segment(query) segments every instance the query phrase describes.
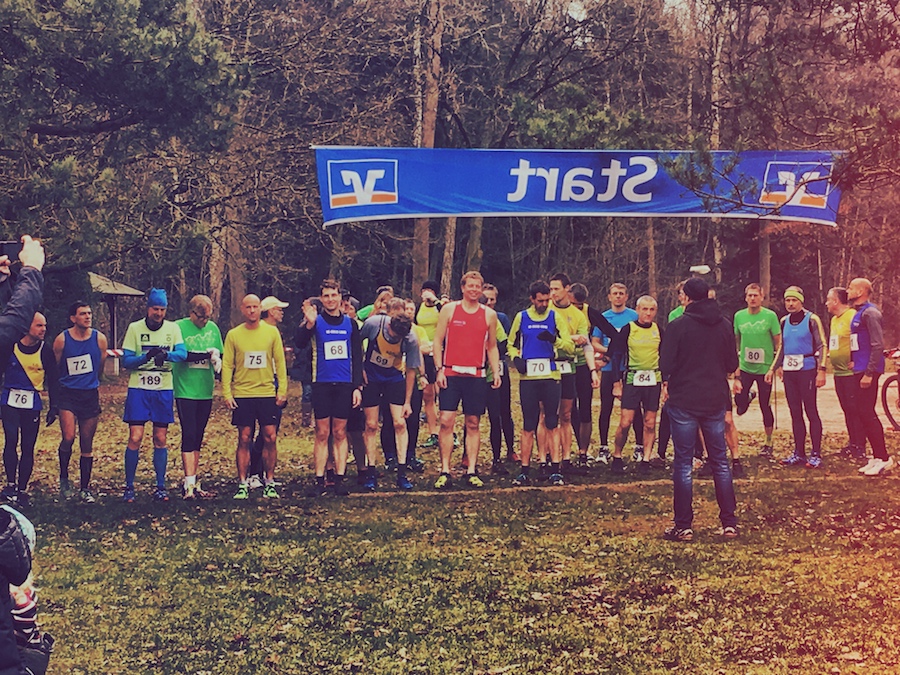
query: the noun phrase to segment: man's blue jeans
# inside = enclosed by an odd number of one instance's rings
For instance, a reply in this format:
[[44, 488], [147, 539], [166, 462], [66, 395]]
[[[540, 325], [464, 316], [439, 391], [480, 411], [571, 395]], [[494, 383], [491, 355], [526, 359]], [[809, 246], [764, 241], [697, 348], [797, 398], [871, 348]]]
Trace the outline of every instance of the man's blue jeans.
[[713, 474], [717, 502], [720, 510], [720, 520], [723, 527], [735, 527], [738, 523], [735, 515], [736, 499], [725, 439], [725, 410], [711, 414], [701, 414], [685, 411], [670, 404], [667, 408], [670, 418], [672, 439], [674, 447], [673, 477], [674, 489], [674, 525], [680, 529], [691, 528], [693, 519], [692, 496], [692, 465], [695, 447], [698, 442], [698, 429], [702, 432]]

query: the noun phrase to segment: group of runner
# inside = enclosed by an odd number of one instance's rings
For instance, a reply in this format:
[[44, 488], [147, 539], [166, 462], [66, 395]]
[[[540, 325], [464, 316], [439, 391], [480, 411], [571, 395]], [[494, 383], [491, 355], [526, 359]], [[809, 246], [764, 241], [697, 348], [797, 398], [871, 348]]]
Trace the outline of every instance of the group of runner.
[[[512, 485], [527, 486], [540, 477], [557, 486], [598, 462], [614, 473], [626, 472], [624, 451], [631, 428], [636, 436], [631, 460], [639, 474], [664, 467], [671, 430], [659, 357], [666, 334], [656, 321], [658, 306], [654, 297], [644, 294], [629, 308], [627, 287], [615, 282], [608, 290], [609, 309], [602, 311], [588, 304], [588, 289], [561, 273], [529, 286], [530, 306], [510, 317], [495, 310], [499, 292], [476, 271], [462, 275], [460, 300], [451, 301], [433, 281], [423, 284], [420, 303], [394, 297], [391, 287], [380, 287], [374, 304], [363, 308], [334, 280], [322, 282], [319, 296], [305, 301], [293, 345], [312, 351], [310, 406], [315, 426], [315, 494], [348, 494], [346, 474], [352, 448], [359, 488], [377, 490], [380, 459], [401, 490], [413, 489], [410, 473], [422, 473], [425, 464], [417, 457], [420, 417], [428, 429], [422, 448], [439, 448], [440, 472], [433, 488], [444, 490], [453, 484], [452, 456], [461, 439], [454, 433], [460, 407], [463, 415], [462, 483], [470, 487], [483, 487], [478, 471], [481, 417], [489, 413], [492, 475], [508, 475], [507, 462], [519, 464]], [[237, 500], [260, 488], [264, 498], [276, 498], [277, 437], [288, 384], [284, 342], [279, 328], [287, 303], [250, 294], [241, 300], [243, 322], [223, 336], [211, 317], [214, 305], [206, 295], [191, 297], [187, 318], [167, 320], [168, 298], [162, 288], [149, 291], [145, 317], [129, 325], [120, 350], [110, 349], [105, 336], [94, 328], [90, 303], [78, 301], [69, 308], [70, 327], [48, 343], [45, 317], [37, 312], [27, 335], [0, 355], [4, 377], [0, 407], [5, 435], [4, 462], [8, 481], [1, 497], [26, 506], [42, 409], [40, 391], [48, 391], [47, 425], [60, 419], [59, 482], [62, 497], [92, 503], [93, 441], [100, 413], [99, 385], [106, 358], [114, 355], [130, 371], [123, 418], [130, 428], [124, 454], [124, 502], [135, 501], [135, 480], [146, 424], [152, 424], [153, 499], [167, 502], [168, 430], [177, 409], [182, 431], [183, 499], [213, 498], [198, 480], [201, 444], [212, 409], [216, 375], [221, 374], [222, 396], [237, 430]], [[744, 414], [755, 397], [760, 403], [766, 440], [760, 454], [771, 456], [774, 419], [771, 402], [773, 376], [782, 377], [792, 420], [794, 451], [783, 463], [820, 468], [822, 429], [815, 402], [829, 356], [850, 439], [842, 453], [864, 461], [867, 440], [874, 454], [859, 471], [874, 476], [893, 468], [873, 404], [884, 365], [881, 315], [869, 299], [873, 287], [866, 279], [855, 279], [847, 288], [831, 288], [825, 305], [834, 316], [828, 342], [821, 320], [803, 307], [803, 291], [794, 285], [784, 292], [785, 318], [763, 306], [764, 290], [755, 283], [745, 288], [746, 307], [735, 314], [733, 324], [739, 366], [731, 384], [736, 414]], [[734, 478], [743, 476], [730, 400], [724, 425]], [[514, 444], [510, 369], [518, 372], [522, 425], [518, 447]], [[593, 390], [600, 390], [599, 450], [590, 457]], [[78, 489], [74, 489], [68, 473], [77, 429], [80, 451]], [[610, 449], [610, 421], [616, 399], [621, 400], [621, 414]], [[668, 315], [669, 323], [680, 321], [687, 298], [679, 284], [680, 305]], [[810, 453], [806, 453], [806, 416], [809, 421]], [[653, 453], [659, 416], [659, 441]], [[541, 471], [532, 475], [533, 459]], [[709, 462], [699, 473], [712, 472]]]

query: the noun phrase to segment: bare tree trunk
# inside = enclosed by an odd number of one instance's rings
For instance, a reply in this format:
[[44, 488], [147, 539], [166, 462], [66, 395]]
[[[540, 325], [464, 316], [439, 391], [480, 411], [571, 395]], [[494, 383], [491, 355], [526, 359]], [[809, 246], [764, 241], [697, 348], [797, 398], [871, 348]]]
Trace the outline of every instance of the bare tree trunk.
[[472, 219], [471, 222], [467, 247], [465, 271], [480, 271], [483, 257], [483, 252], [481, 244], [484, 218], [479, 216]]
[[762, 287], [765, 294], [767, 306], [771, 306], [775, 303], [772, 295], [770, 235], [768, 230], [766, 221], [762, 220], [759, 223], [758, 243], [759, 251], [759, 282]]
[[456, 237], [457, 217], [453, 216], [447, 219], [445, 230], [444, 248], [441, 281], [441, 289], [442, 293], [450, 293], [454, 258], [454, 250]]
[[[226, 273], [226, 253], [223, 247], [223, 240], [224, 232], [215, 228], [210, 228], [217, 233], [210, 241], [209, 263], [209, 284], [208, 293], [213, 305], [213, 319], [218, 321], [220, 317], [224, 317], [228, 315], [222, 308], [223, 295]], [[218, 220], [217, 213], [213, 219]]]
[[239, 305], [247, 292], [246, 264], [245, 264], [238, 226], [234, 224], [238, 219], [230, 216], [234, 216], [234, 208], [226, 207], [226, 216], [230, 223], [224, 228], [226, 253], [225, 264], [227, 270], [231, 300], [229, 311], [230, 325], [237, 325], [243, 320]]
[[[425, 0], [417, 28], [416, 51], [416, 74], [421, 81], [421, 85], [418, 89], [423, 92], [421, 103], [417, 102], [417, 107], [421, 114], [421, 126], [417, 131], [417, 143], [419, 147], [434, 148], [434, 143], [437, 111], [439, 96], [440, 60], [443, 23], [441, 0]], [[414, 295], [418, 294], [422, 284], [428, 277], [430, 233], [430, 220], [426, 218], [417, 218], [414, 223], [412, 291]], [[425, 54], [423, 59], [422, 48], [422, 27], [424, 23]]]

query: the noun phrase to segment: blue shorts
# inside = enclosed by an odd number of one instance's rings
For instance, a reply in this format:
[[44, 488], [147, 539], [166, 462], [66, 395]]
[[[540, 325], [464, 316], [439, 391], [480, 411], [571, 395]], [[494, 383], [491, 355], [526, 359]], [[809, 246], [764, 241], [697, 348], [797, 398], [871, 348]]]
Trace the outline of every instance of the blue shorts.
[[149, 390], [129, 388], [126, 397], [123, 420], [130, 425], [142, 425], [149, 421], [156, 426], [162, 426], [174, 423], [174, 392], [170, 390]]

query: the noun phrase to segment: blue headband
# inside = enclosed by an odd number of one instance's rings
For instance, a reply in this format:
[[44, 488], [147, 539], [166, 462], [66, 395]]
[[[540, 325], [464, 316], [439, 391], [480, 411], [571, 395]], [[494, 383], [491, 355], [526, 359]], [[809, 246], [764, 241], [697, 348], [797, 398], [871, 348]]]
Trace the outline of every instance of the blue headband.
[[147, 307], [167, 307], [167, 295], [165, 289], [152, 288], [149, 293], [147, 299]]

